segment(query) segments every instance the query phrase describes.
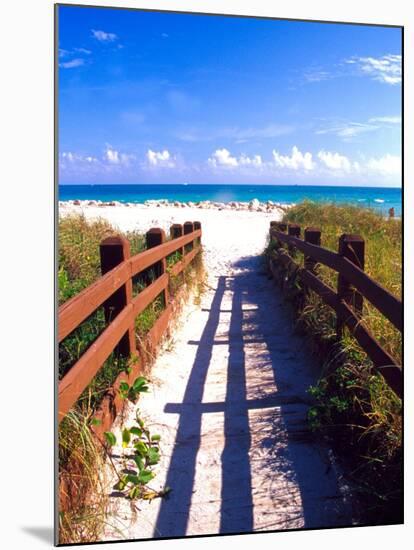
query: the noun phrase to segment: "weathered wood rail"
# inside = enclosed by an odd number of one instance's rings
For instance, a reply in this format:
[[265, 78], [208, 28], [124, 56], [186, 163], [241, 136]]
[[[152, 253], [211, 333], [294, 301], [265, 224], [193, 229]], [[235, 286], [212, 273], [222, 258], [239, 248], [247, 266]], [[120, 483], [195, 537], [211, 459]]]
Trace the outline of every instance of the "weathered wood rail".
[[[321, 247], [321, 231], [317, 228], [305, 228], [303, 241], [300, 237], [301, 230], [300, 225], [270, 222], [270, 241], [277, 245], [269, 257], [269, 267], [274, 277], [279, 277], [276, 267], [277, 264], [282, 265], [285, 270], [296, 273], [305, 290], [310, 289], [320, 296], [336, 313], [337, 321], [336, 331], [339, 338], [342, 333], [343, 327], [347, 326], [353, 336], [371, 360], [376, 370], [381, 373], [388, 384], [398, 396], [402, 396], [403, 380], [401, 367], [397, 362], [379, 343], [365, 326], [362, 318], [363, 300], [367, 300], [379, 311], [401, 332], [403, 327], [403, 309], [402, 302], [364, 272], [364, 264], [365, 242], [360, 236], [345, 234], [339, 238], [338, 253]], [[338, 272], [337, 293], [318, 277], [318, 264], [322, 264]], [[304, 268], [295, 262], [290, 255], [296, 249], [304, 254]]]
[[[102, 433], [109, 428], [122, 407], [122, 402], [117, 390], [122, 380], [132, 383], [145, 361], [145, 355], [136, 342], [135, 323], [136, 317], [159, 296], [163, 295], [165, 308], [148, 333], [145, 340], [145, 348], [154, 349], [167, 329], [169, 320], [177, 304], [169, 298], [169, 289], [172, 277], [176, 277], [187, 268], [201, 249], [201, 222], [187, 222], [183, 225], [175, 224], [170, 229], [171, 240], [166, 240], [165, 232], [158, 228], [153, 228], [146, 233], [147, 250], [131, 257], [129, 242], [123, 237], [116, 235], [106, 238], [101, 242], [100, 249], [102, 277], [97, 281], [66, 302], [59, 308], [58, 319], [58, 343], [62, 342], [102, 305], [103, 305], [107, 326], [58, 383], [58, 419], [59, 423], [73, 406], [112, 352], [116, 349], [125, 357], [135, 356], [140, 359], [133, 364], [129, 373], [121, 372], [103, 400], [95, 417], [101, 421], [95, 428], [98, 433]], [[133, 277], [147, 273], [150, 268], [154, 278], [137, 296], [133, 297], [132, 290]], [[181, 253], [180, 259], [167, 270], [167, 257], [177, 252]]]

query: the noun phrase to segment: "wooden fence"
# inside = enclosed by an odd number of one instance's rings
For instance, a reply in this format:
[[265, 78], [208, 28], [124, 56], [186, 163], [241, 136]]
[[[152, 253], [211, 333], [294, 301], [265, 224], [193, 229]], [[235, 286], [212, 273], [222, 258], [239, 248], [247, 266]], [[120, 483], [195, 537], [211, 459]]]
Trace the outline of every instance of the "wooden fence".
[[[133, 365], [129, 373], [123, 372], [118, 376], [112, 388], [105, 397], [96, 416], [100, 421], [95, 431], [102, 433], [108, 429], [122, 407], [122, 401], [117, 390], [121, 381], [125, 380], [131, 384], [136, 377], [145, 359], [141, 349], [137, 349], [135, 330], [135, 318], [162, 293], [164, 298], [165, 309], [147, 334], [145, 342], [145, 348], [154, 349], [168, 327], [168, 323], [176, 304], [169, 298], [169, 289], [172, 276], [176, 277], [190, 264], [201, 249], [201, 222], [187, 222], [182, 225], [174, 224], [171, 228], [171, 240], [167, 241], [164, 231], [158, 228], [153, 228], [146, 233], [147, 250], [131, 257], [129, 243], [125, 238], [115, 235], [103, 240], [100, 247], [102, 277], [61, 306], [58, 315], [58, 338], [59, 344], [76, 329], [101, 306], [103, 306], [107, 325], [104, 330], [58, 383], [58, 419], [59, 423], [73, 406], [115, 348], [125, 357], [139, 356], [141, 360]], [[137, 275], [147, 273], [151, 268], [154, 279], [136, 296], [132, 297], [132, 281]], [[181, 259], [167, 270], [167, 257], [177, 252], [181, 253]]]
[[[303, 241], [300, 237], [301, 231], [300, 225], [270, 222], [270, 240], [277, 245], [269, 257], [269, 266], [274, 276], [278, 277], [275, 262], [280, 264], [286, 269], [296, 273], [306, 290], [310, 289], [316, 293], [335, 311], [337, 319], [336, 331], [339, 338], [342, 333], [343, 327], [347, 326], [353, 336], [371, 360], [376, 370], [381, 373], [388, 384], [398, 396], [402, 396], [402, 370], [395, 359], [381, 346], [365, 326], [361, 318], [364, 298], [382, 313], [401, 333], [403, 326], [403, 309], [402, 302], [364, 272], [364, 262], [365, 242], [360, 236], [345, 234], [339, 238], [338, 253], [321, 247], [321, 231], [316, 228], [305, 228]], [[317, 274], [317, 263], [327, 266], [338, 273], [338, 283], [336, 292], [322, 281]], [[304, 268], [300, 267], [288, 254], [296, 250], [304, 253]]]

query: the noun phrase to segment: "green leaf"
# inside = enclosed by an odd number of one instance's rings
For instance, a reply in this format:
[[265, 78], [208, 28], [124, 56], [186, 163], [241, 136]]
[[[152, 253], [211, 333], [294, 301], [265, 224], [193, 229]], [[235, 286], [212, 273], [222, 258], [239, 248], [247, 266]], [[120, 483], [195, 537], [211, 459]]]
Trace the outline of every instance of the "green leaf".
[[128, 474], [127, 477], [127, 481], [135, 485], [139, 485], [141, 482], [139, 476], [132, 474]]
[[125, 488], [127, 484], [128, 480], [127, 481], [127, 476], [123, 476], [117, 483], [114, 487], [116, 490], [123, 491]]
[[128, 397], [128, 393], [130, 389], [130, 387], [128, 383], [124, 381], [122, 381], [119, 386], [119, 392], [120, 396], [122, 399], [126, 399]]
[[129, 495], [128, 495], [130, 499], [134, 499], [139, 497], [141, 494], [141, 489], [139, 486], [135, 486], [130, 490]]
[[137, 393], [135, 392], [133, 388], [130, 388], [128, 393], [127, 396], [129, 400], [133, 403], [135, 403], [137, 400]]
[[137, 455], [136, 454], [133, 458], [133, 459], [137, 466], [140, 471], [144, 468], [144, 462], [141, 456]]
[[160, 459], [160, 457], [158, 449], [154, 448], [149, 448], [148, 453], [149, 464], [152, 465], [154, 465], [158, 463]]
[[141, 456], [146, 456], [148, 452], [148, 448], [146, 444], [141, 441], [136, 441], [138, 442], [134, 443], [134, 447]]
[[137, 436], [141, 436], [142, 434], [142, 430], [140, 428], [136, 427], [132, 427], [131, 429], [130, 427], [130, 433]]
[[155, 476], [155, 474], [149, 470], [143, 470], [141, 471], [140, 472], [138, 478], [141, 483], [145, 484], [152, 480]]
[[116, 444], [116, 439], [115, 435], [111, 432], [104, 432], [104, 435], [108, 444], [111, 446], [117, 445]]
[[127, 447], [130, 441], [130, 432], [126, 427], [122, 432], [122, 445], [124, 448]]
[[91, 423], [92, 425], [97, 426], [102, 424], [102, 420], [96, 418], [92, 418]]
[[129, 389], [129, 387], [130, 387], [128, 383], [124, 381], [122, 381], [119, 387], [122, 392], [126, 393]]
[[140, 376], [135, 380], [133, 384], [133, 388], [137, 393], [142, 392], [148, 392], [148, 387], [146, 378], [142, 376]]
[[156, 441], [160, 441], [161, 437], [160, 435], [156, 434], [155, 434], [151, 436], [151, 441], [156, 442]]

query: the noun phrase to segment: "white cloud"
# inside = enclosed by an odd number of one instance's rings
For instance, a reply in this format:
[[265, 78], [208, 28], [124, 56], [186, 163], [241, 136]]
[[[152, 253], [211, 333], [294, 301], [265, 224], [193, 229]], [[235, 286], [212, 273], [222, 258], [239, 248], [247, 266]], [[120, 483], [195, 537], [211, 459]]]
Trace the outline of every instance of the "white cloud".
[[397, 175], [401, 175], [401, 157], [394, 155], [386, 154], [385, 156], [378, 158], [372, 158], [367, 161], [366, 166], [369, 170], [385, 176]]
[[238, 140], [246, 140], [258, 138], [273, 138], [292, 133], [294, 130], [293, 126], [282, 124], [273, 123], [261, 128], [247, 128], [243, 129], [237, 128], [229, 128], [225, 129], [220, 132], [221, 136]]
[[402, 121], [401, 116], [384, 116], [380, 117], [374, 117], [370, 118], [368, 122], [372, 123], [376, 123], [393, 124], [400, 125]]
[[244, 166], [252, 166], [259, 167], [263, 165], [262, 159], [260, 155], [254, 155], [253, 157], [249, 157], [243, 154], [239, 157], [238, 161], [240, 165]]
[[303, 153], [296, 147], [298, 146], [293, 146], [291, 156], [285, 155], [287, 156], [280, 155], [280, 153], [273, 149], [273, 159], [275, 164], [280, 167], [295, 170], [304, 169], [305, 171], [309, 171], [315, 169], [315, 164], [312, 159], [312, 154], [309, 152]]
[[59, 63], [59, 67], [67, 69], [74, 68], [84, 65], [84, 59], [78, 58], [76, 58], [70, 61]]
[[263, 127], [250, 127], [244, 128], [236, 127], [222, 127], [216, 128], [213, 132], [204, 128], [189, 127], [179, 128], [175, 135], [179, 140], [191, 142], [216, 141], [223, 139], [232, 140], [236, 143], [244, 143], [251, 140], [262, 139], [270, 139], [293, 133], [296, 127], [286, 124], [271, 123]]
[[147, 160], [150, 166], [154, 167], [156, 166], [163, 167], [167, 167], [171, 168], [175, 166], [175, 159], [171, 155], [169, 151], [167, 150], [157, 152], [149, 149], [146, 154]]
[[347, 157], [336, 152], [334, 153], [321, 150], [317, 156], [320, 161], [328, 168], [333, 170], [337, 170], [347, 172], [351, 171], [351, 163]]
[[129, 154], [121, 153], [113, 148], [111, 145], [107, 144], [104, 154], [104, 160], [108, 162], [109, 164], [114, 165], [122, 165], [127, 166], [131, 163], [129, 162], [135, 158], [135, 155]]
[[208, 163], [215, 168], [219, 167], [224, 168], [250, 167], [255, 168], [262, 167], [264, 164], [260, 155], [255, 155], [251, 157], [247, 156], [246, 154], [242, 154], [237, 158], [230, 153], [227, 149], [223, 148], [221, 149], [217, 149], [208, 160]]
[[387, 84], [394, 85], [400, 84], [402, 79], [401, 59], [401, 55], [389, 54], [378, 58], [370, 57], [355, 57], [345, 60], [346, 63], [356, 65], [361, 73], [369, 76], [374, 79]]
[[331, 170], [333, 175], [350, 174], [358, 174], [368, 176], [376, 175], [385, 177], [399, 175], [401, 172], [401, 157], [388, 154], [379, 158], [371, 158], [362, 162], [357, 161], [353, 161], [347, 157], [338, 153], [326, 152], [322, 150], [317, 156], [323, 166]]
[[339, 137], [347, 138], [351, 138], [359, 135], [365, 133], [377, 130], [378, 126], [370, 124], [362, 123], [351, 122], [346, 126], [339, 128], [336, 132]]
[[60, 157], [61, 164], [65, 165], [66, 163], [73, 164], [78, 164], [76, 165], [83, 164], [85, 165], [90, 164], [97, 163], [99, 162], [97, 158], [93, 156], [89, 155], [87, 156], [76, 153], [70, 152], [61, 152]]
[[217, 149], [208, 160], [208, 163], [215, 167], [237, 167], [238, 163], [237, 159], [231, 155], [227, 149], [223, 148], [224, 149]]
[[[331, 126], [326, 128], [322, 128], [316, 131], [316, 134], [322, 135], [323, 134], [334, 134], [341, 138], [345, 140], [349, 140], [361, 134], [374, 131], [380, 128], [379, 124], [365, 123], [351, 122], [347, 122]], [[375, 122], [372, 118], [369, 122]]]
[[113, 33], [110, 33], [100, 30], [91, 29], [92, 34], [94, 38], [101, 42], [112, 42], [118, 39], [117, 35]]
[[88, 55], [90, 55], [92, 53], [91, 50], [86, 49], [81, 47], [77, 48], [74, 48], [74, 51]]
[[120, 162], [120, 157], [119, 152], [111, 148], [111, 146], [107, 146], [107, 147], [104, 154], [105, 161], [106, 160], [111, 164], [119, 164]]
[[350, 141], [354, 138], [366, 133], [377, 131], [381, 129], [389, 129], [401, 124], [401, 116], [379, 116], [370, 118], [365, 122], [339, 121], [332, 121], [325, 127], [319, 128], [315, 133], [320, 135], [325, 134], [333, 134], [343, 139], [343, 141]]
[[62, 159], [67, 160], [70, 162], [73, 162], [75, 159], [75, 155], [71, 152], [63, 152], [61, 155]]

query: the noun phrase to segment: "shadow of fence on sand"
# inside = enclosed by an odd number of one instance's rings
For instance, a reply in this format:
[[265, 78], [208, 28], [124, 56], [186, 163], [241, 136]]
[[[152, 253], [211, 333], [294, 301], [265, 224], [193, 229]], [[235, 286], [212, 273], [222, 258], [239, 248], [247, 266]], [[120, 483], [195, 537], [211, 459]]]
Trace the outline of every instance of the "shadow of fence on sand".
[[[272, 283], [260, 274], [258, 258], [242, 259], [250, 269], [244, 269], [233, 277], [219, 277], [217, 286], [209, 311], [208, 319], [200, 339], [182, 403], [165, 405], [165, 413], [180, 414], [177, 433], [165, 485], [173, 488], [171, 496], [161, 502], [154, 533], [155, 537], [186, 536], [193, 494], [198, 452], [200, 447], [202, 416], [212, 412], [224, 412], [224, 447], [221, 457], [221, 496], [219, 533], [251, 532], [256, 529], [273, 530], [295, 528], [329, 527], [350, 524], [349, 511], [338, 488], [337, 475], [324, 448], [315, 440], [307, 428], [306, 417], [309, 401], [305, 389], [318, 377], [314, 366], [306, 357], [300, 338], [293, 336], [291, 318], [281, 303], [282, 297]], [[203, 393], [214, 345], [228, 345], [227, 381], [225, 402], [202, 403]], [[252, 368], [246, 362], [246, 352], [252, 344], [259, 347], [256, 366], [271, 373], [254, 398], [247, 399], [247, 370]], [[232, 292], [231, 314], [227, 341], [216, 341], [216, 335], [221, 313], [229, 311], [221, 308], [225, 292]], [[261, 517], [259, 525], [255, 525], [255, 508]], [[253, 428], [257, 433], [249, 432]]]

